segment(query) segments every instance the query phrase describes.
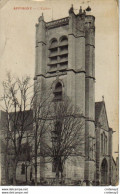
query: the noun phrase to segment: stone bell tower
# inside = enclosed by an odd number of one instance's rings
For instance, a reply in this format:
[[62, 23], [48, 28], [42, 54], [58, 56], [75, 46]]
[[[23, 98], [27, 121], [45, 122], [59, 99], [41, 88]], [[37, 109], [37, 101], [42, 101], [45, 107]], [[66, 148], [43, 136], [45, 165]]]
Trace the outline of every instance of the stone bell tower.
[[[95, 80], [95, 56], [94, 52], [95, 48], [95, 17], [91, 15], [87, 15], [85, 11], [84, 12], [80, 6], [79, 14], [75, 14], [73, 6], [69, 9], [69, 16], [64, 18], [48, 22], [45, 22], [42, 14], [38, 20], [38, 24], [36, 24], [36, 54], [35, 81], [35, 86], [38, 82], [41, 91], [39, 95], [46, 96], [48, 91], [53, 91], [53, 98], [56, 93], [55, 99], [58, 100], [65, 94], [70, 98], [73, 104], [79, 107], [81, 115], [84, 120], [85, 124], [85, 144], [83, 148], [84, 156], [86, 156], [78, 161], [78, 166], [80, 166], [80, 171], [77, 176], [78, 180], [85, 180], [88, 185], [90, 181], [94, 181], [95, 167], [95, 151], [94, 147], [95, 131], [95, 123], [94, 125], [95, 117], [95, 92], [94, 88]], [[51, 177], [50, 173], [45, 175]], [[68, 172], [68, 177], [70, 176]]]

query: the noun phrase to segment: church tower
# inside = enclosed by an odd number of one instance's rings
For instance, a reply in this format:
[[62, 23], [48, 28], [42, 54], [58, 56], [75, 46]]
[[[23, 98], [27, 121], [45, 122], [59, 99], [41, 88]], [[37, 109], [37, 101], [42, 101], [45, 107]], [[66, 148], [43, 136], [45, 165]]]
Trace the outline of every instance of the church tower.
[[[43, 21], [45, 16], [41, 15], [36, 26], [36, 62], [34, 84], [39, 83], [40, 91], [40, 95], [44, 97], [48, 95], [48, 91], [53, 92], [53, 97], [59, 100], [63, 95], [67, 95], [71, 100], [74, 105], [79, 107], [80, 113], [85, 123], [84, 129], [85, 133], [84, 158], [79, 159], [78, 165], [80, 165], [80, 171], [78, 175], [78, 180], [82, 179], [86, 181], [86, 184], [90, 185], [90, 181], [94, 181], [95, 177], [95, 112], [95, 91], [94, 87], [95, 83], [95, 42], [95, 17], [91, 15], [87, 15], [85, 11], [84, 12], [80, 6], [79, 14], [75, 14], [72, 6], [69, 11], [69, 16], [64, 18], [48, 22]], [[68, 177], [70, 176], [68, 172]]]

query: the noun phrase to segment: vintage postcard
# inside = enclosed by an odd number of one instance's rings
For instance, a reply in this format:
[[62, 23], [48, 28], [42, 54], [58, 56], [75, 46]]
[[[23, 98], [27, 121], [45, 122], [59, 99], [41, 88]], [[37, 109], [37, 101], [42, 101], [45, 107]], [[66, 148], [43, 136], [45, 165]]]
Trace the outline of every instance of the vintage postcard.
[[[50, 0], [43, 1], [17, 0], [0, 0], [0, 89], [1, 93], [0, 100], [0, 186], [79, 186], [80, 189], [83, 186], [116, 186], [119, 184], [119, 153], [118, 92], [118, 33], [118, 17], [119, 13], [117, 0], [68, 0], [64, 1]], [[109, 188], [103, 193], [111, 193]], [[117, 187], [114, 192], [118, 192]]]

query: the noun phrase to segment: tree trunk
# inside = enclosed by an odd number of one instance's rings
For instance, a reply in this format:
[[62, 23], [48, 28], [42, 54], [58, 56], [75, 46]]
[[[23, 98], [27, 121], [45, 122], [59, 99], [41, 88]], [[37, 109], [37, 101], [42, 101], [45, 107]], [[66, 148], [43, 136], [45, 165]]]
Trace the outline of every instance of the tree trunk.
[[64, 182], [64, 178], [63, 171], [61, 171], [61, 184], [62, 186]]
[[26, 163], [26, 172], [25, 170], [26, 176], [26, 184], [27, 182], [27, 168], [28, 168]]
[[5, 159], [5, 173], [6, 185], [10, 184], [9, 183], [9, 175], [8, 164], [8, 160], [6, 156]]
[[62, 161], [61, 163], [61, 185], [63, 185], [64, 181], [64, 176], [63, 169], [64, 169], [63, 166], [64, 168]]
[[36, 126], [35, 137], [35, 186], [37, 186], [37, 132], [38, 126]]
[[37, 186], [37, 158], [35, 158], [35, 186]]
[[8, 166], [9, 168], [8, 159], [8, 132], [7, 134], [7, 140], [5, 154], [5, 173], [6, 185], [10, 184], [9, 183], [9, 173]]
[[57, 165], [56, 168], [56, 185], [59, 185], [59, 165]]
[[16, 165], [17, 167], [16, 162], [13, 167], [13, 185], [16, 185]]

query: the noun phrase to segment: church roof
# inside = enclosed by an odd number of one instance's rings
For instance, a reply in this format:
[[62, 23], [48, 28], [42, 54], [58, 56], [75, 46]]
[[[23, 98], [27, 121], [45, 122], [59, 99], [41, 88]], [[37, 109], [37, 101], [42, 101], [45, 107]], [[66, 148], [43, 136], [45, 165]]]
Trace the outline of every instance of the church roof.
[[107, 115], [105, 104], [104, 99], [103, 101], [95, 102], [95, 121], [96, 125], [97, 123], [101, 124], [104, 129], [108, 130], [112, 130], [113, 129], [109, 127], [109, 125]]
[[[32, 127], [33, 123], [33, 111], [31, 110], [26, 110], [23, 112], [24, 111], [18, 112], [16, 112], [16, 120], [17, 124], [22, 123], [20, 122], [24, 122], [24, 126], [26, 130], [32, 130], [33, 126]], [[7, 112], [1, 111], [0, 109], [0, 129], [3, 130], [4, 130], [6, 125], [7, 119]], [[14, 121], [15, 117], [14, 116], [14, 112], [10, 112], [9, 115], [10, 119], [11, 127], [14, 125]], [[23, 114], [24, 112], [24, 116]]]
[[95, 102], [95, 122], [97, 122], [98, 121], [101, 110], [102, 106], [104, 102], [105, 101], [101, 101], [99, 102]]

